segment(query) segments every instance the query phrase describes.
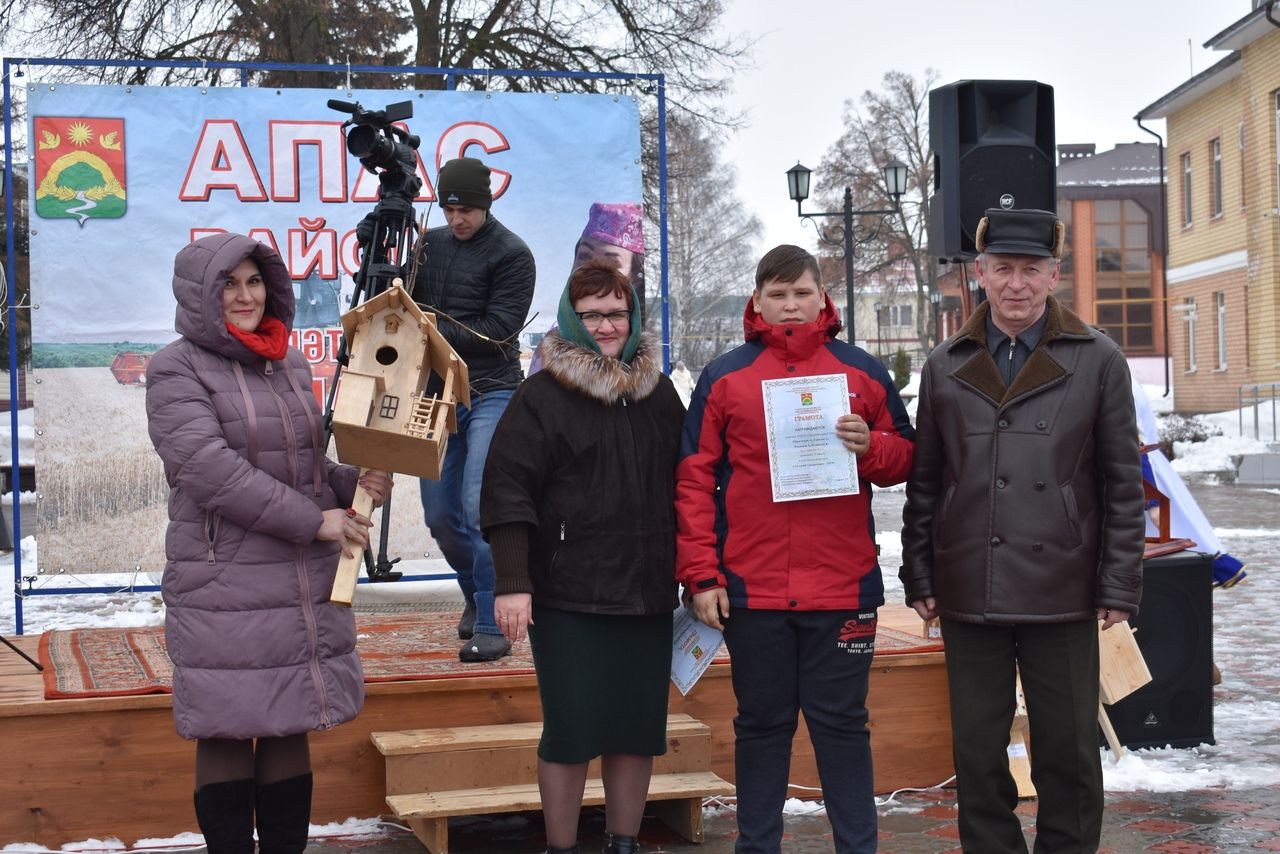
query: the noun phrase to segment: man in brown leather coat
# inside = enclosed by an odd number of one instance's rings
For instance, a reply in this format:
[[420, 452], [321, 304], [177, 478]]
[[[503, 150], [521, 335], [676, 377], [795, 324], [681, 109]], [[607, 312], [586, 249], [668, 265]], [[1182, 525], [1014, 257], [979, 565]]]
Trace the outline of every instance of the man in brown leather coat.
[[1098, 734], [1098, 622], [1104, 630], [1136, 613], [1140, 597], [1144, 538], [1142, 481], [1128, 366], [1118, 346], [1054, 299], [1064, 228], [1048, 211], [990, 209], [977, 231], [977, 279], [988, 297], [958, 333], [934, 350], [924, 367], [918, 406], [915, 454], [904, 511], [902, 580], [907, 600], [923, 618], [941, 617], [949, 680], [961, 841], [964, 851], [997, 854], [1028, 851], [1016, 813], [1016, 787], [1008, 770], [1007, 747], [1015, 703], [1015, 672], [1020, 672], [1030, 720], [1032, 775], [1039, 797], [1035, 852], [1094, 852], [1099, 844], [1103, 799]]

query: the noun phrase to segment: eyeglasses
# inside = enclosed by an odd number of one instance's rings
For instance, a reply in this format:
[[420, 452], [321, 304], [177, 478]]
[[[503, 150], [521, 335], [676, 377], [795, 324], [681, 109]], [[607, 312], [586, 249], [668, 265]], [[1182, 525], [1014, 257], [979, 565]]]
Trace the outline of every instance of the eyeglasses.
[[593, 311], [575, 312], [587, 329], [592, 330], [600, 327], [606, 319], [613, 327], [620, 327], [629, 323], [631, 313], [627, 311], [616, 311], [605, 314]]

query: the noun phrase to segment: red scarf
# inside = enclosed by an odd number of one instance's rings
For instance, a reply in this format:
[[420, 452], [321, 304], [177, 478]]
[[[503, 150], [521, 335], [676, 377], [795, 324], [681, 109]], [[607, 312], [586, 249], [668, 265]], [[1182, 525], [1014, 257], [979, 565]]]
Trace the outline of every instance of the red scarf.
[[264, 315], [256, 330], [249, 332], [242, 331], [230, 323], [226, 324], [228, 331], [254, 353], [273, 361], [282, 360], [288, 351], [288, 331], [283, 322], [276, 318]]

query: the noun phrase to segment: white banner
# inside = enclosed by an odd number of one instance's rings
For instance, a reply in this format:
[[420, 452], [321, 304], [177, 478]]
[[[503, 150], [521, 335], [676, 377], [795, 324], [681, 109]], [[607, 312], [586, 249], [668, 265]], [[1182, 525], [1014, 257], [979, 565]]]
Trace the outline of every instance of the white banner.
[[[423, 187], [415, 204], [419, 217], [430, 209], [430, 227], [445, 223], [434, 203], [438, 165], [461, 154], [480, 158], [493, 169], [494, 215], [529, 244], [537, 261], [538, 285], [522, 344], [527, 350], [550, 325], [592, 204], [638, 204], [642, 196], [638, 107], [630, 97], [607, 95], [87, 86], [36, 84], [29, 91], [32, 328], [40, 501], [38, 534], [40, 571], [159, 570], [163, 565], [166, 487], [146, 433], [142, 384], [147, 356], [175, 337], [171, 273], [175, 252], [192, 239], [221, 230], [244, 232], [278, 249], [294, 277], [298, 304], [294, 342], [313, 363], [322, 397], [338, 342], [336, 323], [353, 288], [351, 277], [360, 264], [353, 229], [377, 202], [378, 181], [346, 152], [341, 126], [347, 115], [327, 108], [327, 99], [357, 101], [370, 110], [408, 99], [415, 115], [402, 124], [421, 139], [416, 168]], [[422, 558], [428, 547], [414, 481], [397, 488], [393, 554]]]

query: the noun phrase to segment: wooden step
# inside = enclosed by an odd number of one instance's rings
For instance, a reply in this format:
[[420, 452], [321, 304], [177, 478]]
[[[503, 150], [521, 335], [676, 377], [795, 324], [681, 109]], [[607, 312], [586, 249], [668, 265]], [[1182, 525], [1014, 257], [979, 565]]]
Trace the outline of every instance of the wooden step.
[[[387, 756], [533, 745], [538, 745], [543, 725], [541, 721], [532, 721], [484, 726], [455, 727], [375, 732], [371, 734], [371, 740], [382, 755]], [[668, 737], [697, 733], [706, 729], [705, 725], [686, 714], [673, 714], [668, 717], [667, 729]]]
[[[448, 854], [448, 821], [450, 816], [477, 815], [541, 809], [541, 804], [537, 783], [506, 786], [387, 796], [387, 802], [393, 812], [407, 823], [430, 854]], [[691, 842], [702, 843], [705, 838], [702, 819], [703, 797], [734, 794], [734, 786], [709, 771], [669, 774], [655, 774], [649, 782], [647, 811]], [[582, 804], [587, 807], [605, 803], [603, 782], [597, 776], [586, 780]]]
[[[447, 854], [449, 817], [535, 810], [542, 808], [537, 781], [537, 747], [543, 730], [541, 721], [500, 725], [444, 728], [371, 733], [371, 739], [386, 760], [387, 803], [396, 815], [407, 822], [430, 853]], [[703, 842], [702, 801], [708, 796], [733, 794], [734, 787], [711, 771], [711, 736], [709, 727], [683, 713], [668, 716], [666, 754], [656, 757], [648, 794], [649, 811], [689, 840]], [[599, 757], [589, 763], [583, 806], [604, 804], [605, 800]]]
[[[387, 796], [387, 803], [399, 818], [439, 818], [453, 816], [536, 810], [542, 808], [537, 783], [506, 786], [466, 789]], [[735, 787], [710, 771], [667, 774], [655, 774], [651, 779], [648, 794], [649, 801], [695, 798], [699, 800], [708, 796], [733, 794]], [[599, 778], [587, 780], [582, 805], [599, 805], [605, 802], [603, 783]]]
[[[386, 791], [389, 795], [536, 784], [538, 763], [537, 750], [542, 728], [541, 721], [501, 725], [373, 733], [372, 740], [385, 757]], [[702, 771], [711, 768], [711, 735], [708, 727], [687, 714], [669, 716], [667, 733], [668, 752], [654, 759], [654, 774]], [[601, 775], [599, 758], [589, 763], [588, 778], [597, 778]]]

